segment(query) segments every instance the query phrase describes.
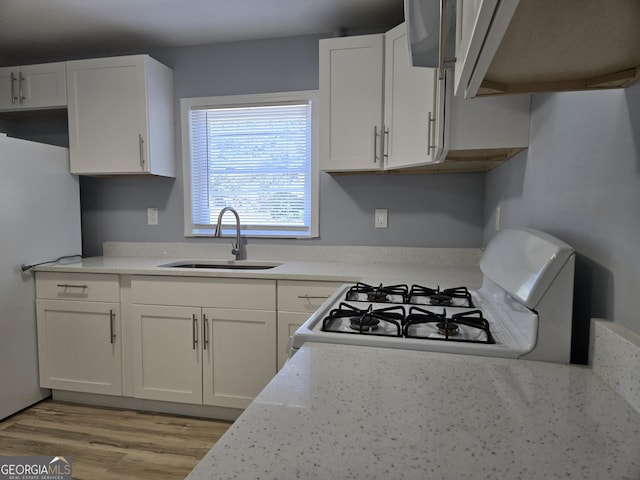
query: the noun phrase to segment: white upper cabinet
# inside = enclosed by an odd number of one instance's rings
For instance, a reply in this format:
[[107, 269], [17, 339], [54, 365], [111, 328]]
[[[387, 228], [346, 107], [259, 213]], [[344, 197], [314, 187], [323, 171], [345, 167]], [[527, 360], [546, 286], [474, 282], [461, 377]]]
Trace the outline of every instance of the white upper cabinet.
[[411, 67], [405, 24], [401, 24], [385, 34], [384, 150], [385, 168], [395, 168], [413, 165], [431, 163], [437, 160], [442, 148], [442, 137], [437, 134], [442, 131], [443, 93], [438, 87], [436, 69]]
[[442, 154], [445, 158], [443, 164], [434, 166], [446, 170], [480, 171], [490, 169], [529, 146], [530, 114], [531, 99], [529, 94], [480, 97], [469, 99], [453, 96], [453, 72], [449, 69], [440, 87], [446, 90], [443, 126]]
[[385, 168], [423, 167], [436, 171], [475, 171], [488, 169], [527, 147], [529, 139], [530, 95], [519, 95], [466, 99], [453, 97], [453, 71], [447, 71], [444, 80], [437, 79], [437, 69], [410, 66], [406, 33], [403, 24], [386, 33], [385, 123]]
[[12, 111], [63, 108], [67, 107], [67, 96], [65, 62], [52, 63], [0, 68], [0, 111]]
[[68, 111], [71, 173], [88, 175], [148, 174], [175, 177], [175, 147], [173, 77], [172, 70], [146, 55], [128, 56], [83, 60], [67, 62], [68, 89], [69, 101]]
[[[324, 134], [321, 138], [321, 169], [329, 172], [419, 168], [423, 171], [483, 171], [496, 165], [528, 146], [529, 132], [530, 98], [527, 94], [466, 100], [452, 97], [452, 72], [448, 72], [445, 79], [438, 80], [437, 69], [411, 66], [405, 24], [401, 24], [383, 35], [336, 38], [320, 41], [320, 53], [321, 123]], [[362, 84], [371, 83], [377, 78], [384, 86], [384, 91], [365, 87], [366, 97], [358, 88], [361, 83], [352, 81], [349, 73], [359, 64], [356, 59], [360, 54], [367, 66], [373, 63], [384, 66], [380, 71], [376, 68], [360, 79]], [[384, 48], [376, 49], [362, 47], [378, 42], [384, 37]], [[378, 106], [382, 106], [383, 122], [379, 128], [376, 123]], [[344, 51], [349, 58], [338, 61]], [[330, 51], [335, 61], [328, 62]], [[358, 67], [358, 71], [364, 71], [364, 64]]]
[[550, 92], [624, 87], [640, 77], [640, 3], [636, 0], [457, 0], [456, 77], [455, 96], [472, 97], [485, 94]]
[[352, 171], [381, 169], [383, 165], [381, 147], [383, 112], [383, 60], [384, 34], [336, 38], [320, 40], [319, 52], [320, 126], [320, 161], [321, 169], [327, 171]]

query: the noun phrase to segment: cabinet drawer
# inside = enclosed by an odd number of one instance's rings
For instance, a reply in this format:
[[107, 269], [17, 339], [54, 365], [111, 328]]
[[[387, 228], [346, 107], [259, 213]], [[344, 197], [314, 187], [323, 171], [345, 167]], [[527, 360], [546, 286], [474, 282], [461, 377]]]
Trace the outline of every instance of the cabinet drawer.
[[45, 272], [36, 272], [36, 298], [77, 300], [120, 303], [119, 276], [110, 274], [62, 273]]
[[252, 310], [275, 310], [276, 298], [275, 280], [222, 278], [184, 278], [153, 276], [133, 276], [131, 283], [131, 296], [132, 302], [138, 304], [237, 308]]
[[323, 304], [325, 300], [337, 290], [342, 283], [336, 282], [314, 281], [278, 281], [278, 310], [281, 311], [311, 313], [315, 311]]

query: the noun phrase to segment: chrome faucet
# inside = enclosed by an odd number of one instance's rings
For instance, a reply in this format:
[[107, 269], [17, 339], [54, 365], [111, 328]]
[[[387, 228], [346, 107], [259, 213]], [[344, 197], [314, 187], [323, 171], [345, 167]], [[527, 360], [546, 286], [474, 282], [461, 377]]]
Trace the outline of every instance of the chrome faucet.
[[240, 220], [239, 215], [235, 209], [228, 206], [223, 208], [220, 212], [218, 216], [215, 234], [214, 233], [214, 237], [221, 238], [222, 227], [221, 224], [223, 215], [228, 211], [232, 212], [234, 214], [236, 222], [236, 243], [232, 245], [232, 254], [236, 256], [236, 260], [241, 260], [243, 256], [242, 251], [240, 231]]

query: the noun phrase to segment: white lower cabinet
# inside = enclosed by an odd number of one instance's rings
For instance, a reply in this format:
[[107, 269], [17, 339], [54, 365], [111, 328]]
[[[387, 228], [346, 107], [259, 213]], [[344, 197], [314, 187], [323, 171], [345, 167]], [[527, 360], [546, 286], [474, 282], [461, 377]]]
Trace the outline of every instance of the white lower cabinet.
[[85, 275], [38, 273], [36, 279], [37, 298], [36, 302], [40, 383], [40, 387], [100, 394], [122, 395], [122, 341], [118, 275]]
[[208, 308], [203, 310], [203, 321], [205, 326], [203, 376], [203, 403], [216, 406], [246, 408], [249, 404], [276, 374], [276, 311], [269, 311]]
[[276, 336], [275, 281], [240, 279], [168, 279], [164, 277], [134, 277], [132, 281], [132, 308], [131, 306], [134, 396], [139, 398], [245, 409], [276, 373]]
[[101, 394], [122, 395], [122, 385], [121, 340], [116, 332], [120, 330], [119, 313], [119, 304], [88, 302], [49, 300], [37, 300], [37, 307], [40, 375], [40, 387]]
[[200, 346], [195, 343], [195, 323], [200, 321], [200, 309], [188, 307], [149, 305], [133, 305], [131, 310], [133, 331], [132, 339], [134, 356], [133, 362], [134, 388], [134, 397], [139, 398], [198, 404], [202, 404], [202, 352]]
[[282, 368], [287, 359], [286, 347], [290, 336], [334, 293], [342, 283], [327, 281], [306, 281], [284, 280], [278, 282], [278, 287], [277, 345], [278, 369]]
[[341, 286], [341, 282], [133, 275], [122, 280], [118, 275], [38, 272], [36, 278], [38, 339], [41, 387], [46, 388], [107, 395], [131, 396], [141, 399], [241, 409], [246, 408], [286, 362], [288, 338]]

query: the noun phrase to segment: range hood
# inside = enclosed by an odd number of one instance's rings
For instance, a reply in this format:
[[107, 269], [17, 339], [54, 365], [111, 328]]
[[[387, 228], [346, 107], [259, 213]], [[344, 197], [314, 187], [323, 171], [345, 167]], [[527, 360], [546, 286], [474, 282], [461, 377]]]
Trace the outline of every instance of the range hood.
[[[456, 0], [404, 0], [404, 10], [411, 61], [413, 66], [437, 68], [444, 68], [446, 61], [455, 59], [455, 36]], [[442, 53], [440, 50], [442, 42]]]

